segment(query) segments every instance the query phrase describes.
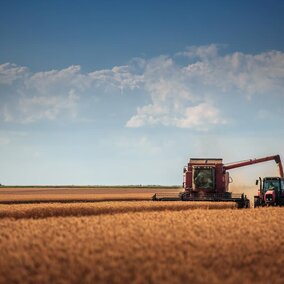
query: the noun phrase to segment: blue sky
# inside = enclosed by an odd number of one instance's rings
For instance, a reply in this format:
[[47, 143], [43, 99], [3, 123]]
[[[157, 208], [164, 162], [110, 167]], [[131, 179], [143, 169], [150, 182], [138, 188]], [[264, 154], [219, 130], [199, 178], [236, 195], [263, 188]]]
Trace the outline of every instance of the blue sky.
[[[0, 184], [182, 184], [182, 168], [190, 157], [221, 157], [228, 162], [280, 153], [284, 159], [283, 141], [284, 103], [284, 25], [283, 21], [284, 1], [0, 1], [0, 156]], [[246, 169], [236, 170], [230, 174], [250, 184], [260, 175], [275, 175], [276, 167], [271, 163]]]

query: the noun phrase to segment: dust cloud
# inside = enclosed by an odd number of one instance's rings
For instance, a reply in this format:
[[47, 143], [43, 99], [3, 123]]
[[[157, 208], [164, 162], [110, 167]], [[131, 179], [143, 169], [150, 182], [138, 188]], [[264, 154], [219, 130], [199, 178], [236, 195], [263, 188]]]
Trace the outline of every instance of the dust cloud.
[[258, 187], [259, 186], [255, 185], [248, 184], [244, 182], [235, 182], [231, 184], [230, 183], [230, 187], [229, 191], [235, 193], [244, 193], [250, 201], [250, 205], [252, 209], [253, 206], [254, 198], [255, 194], [256, 196], [258, 191]]

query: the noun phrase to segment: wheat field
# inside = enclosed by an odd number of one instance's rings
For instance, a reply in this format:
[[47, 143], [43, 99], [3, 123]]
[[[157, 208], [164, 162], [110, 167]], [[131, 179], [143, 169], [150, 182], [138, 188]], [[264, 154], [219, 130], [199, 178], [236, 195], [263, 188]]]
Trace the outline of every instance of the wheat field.
[[283, 235], [284, 231], [283, 208], [235, 209], [234, 204], [214, 203], [168, 202], [134, 201], [132, 202], [108, 202], [60, 204], [56, 203], [36, 204], [0, 205], [0, 283], [203, 283], [283, 283], [284, 244]]
[[158, 211], [178, 211], [196, 209], [222, 209], [229, 208], [234, 209], [237, 205], [233, 202], [188, 202], [176, 201], [172, 202], [166, 201], [161, 201], [157, 202], [151, 201], [106, 201], [104, 202], [82, 203], [70, 203], [66, 204], [54, 203], [24, 204], [6, 205], [0, 204], [0, 218], [6, 218], [23, 219], [30, 218], [34, 219], [52, 217], [64, 217], [106, 215], [110, 215], [122, 213], [149, 212]]

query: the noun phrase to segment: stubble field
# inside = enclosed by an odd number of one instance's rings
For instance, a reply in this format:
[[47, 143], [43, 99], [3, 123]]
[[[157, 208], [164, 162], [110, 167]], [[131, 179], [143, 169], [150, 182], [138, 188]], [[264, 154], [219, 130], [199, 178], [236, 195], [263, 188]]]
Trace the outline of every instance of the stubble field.
[[22, 187], [15, 187], [11, 186], [9, 187], [0, 187], [0, 203], [8, 203], [6, 204], [20, 203], [55, 202], [78, 202], [83, 201], [87, 202], [96, 201], [112, 201], [145, 200], [150, 200], [153, 194], [157, 192], [158, 193], [164, 192], [177, 193], [181, 191], [182, 189], [176, 186], [168, 187], [162, 187], [158, 186], [154, 187], [148, 186], [142, 187], [144, 186], [118, 186], [114, 187], [108, 186], [103, 187], [97, 186], [60, 186]]
[[163, 283], [184, 283], [283, 283], [284, 243], [284, 222], [282, 216], [284, 212], [283, 208], [267, 208], [240, 210], [236, 209], [234, 204], [226, 203], [155, 202], [149, 201], [117, 201], [113, 202], [76, 203], [65, 204], [55, 203], [0, 205], [0, 283]]

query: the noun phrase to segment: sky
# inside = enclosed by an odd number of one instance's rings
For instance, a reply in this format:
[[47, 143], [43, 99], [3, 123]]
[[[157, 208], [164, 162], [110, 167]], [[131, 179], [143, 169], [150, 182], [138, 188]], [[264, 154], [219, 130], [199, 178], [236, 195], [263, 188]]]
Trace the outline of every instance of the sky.
[[[186, 1], [90, 1], [86, 0], [76, 1], [34, 1], [0, 0], [0, 183], [8, 185], [118, 185], [143, 184], [178, 185], [182, 183], [182, 169], [190, 157], [223, 158], [225, 163], [278, 154], [284, 158], [284, 28], [284, 1], [271, 0], [231, 1], [190, 0]], [[277, 168], [272, 161], [265, 164], [230, 171], [234, 180], [252, 184], [258, 176], [277, 175]]]

